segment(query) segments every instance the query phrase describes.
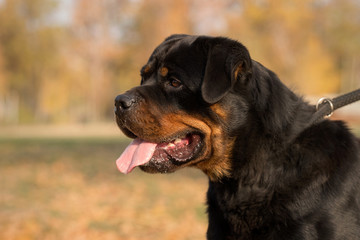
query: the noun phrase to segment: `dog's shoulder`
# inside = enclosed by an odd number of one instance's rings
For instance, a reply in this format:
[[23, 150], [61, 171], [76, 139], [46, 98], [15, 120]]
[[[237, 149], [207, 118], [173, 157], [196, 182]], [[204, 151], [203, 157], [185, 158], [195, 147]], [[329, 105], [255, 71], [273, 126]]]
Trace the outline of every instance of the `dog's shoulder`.
[[[240, 236], [258, 237], [274, 236], [268, 239], [293, 239], [284, 233], [290, 231], [295, 235], [304, 236], [304, 240], [318, 235], [322, 239], [330, 239], [335, 236], [339, 237], [347, 224], [350, 230], [342, 236], [346, 239], [352, 236], [359, 236], [360, 230], [353, 220], [359, 221], [360, 191], [360, 180], [359, 176], [360, 166], [360, 150], [358, 140], [342, 121], [332, 121], [326, 120], [305, 130], [291, 143], [282, 151], [264, 156], [265, 167], [259, 167], [262, 161], [258, 161], [258, 168], [247, 169], [241, 173], [248, 176], [233, 176], [218, 183], [210, 182], [208, 193], [209, 218], [210, 234], [227, 235], [223, 232], [231, 231], [227, 226], [243, 226], [238, 228], [231, 228], [232, 236]], [[253, 180], [248, 180], [251, 175]]]

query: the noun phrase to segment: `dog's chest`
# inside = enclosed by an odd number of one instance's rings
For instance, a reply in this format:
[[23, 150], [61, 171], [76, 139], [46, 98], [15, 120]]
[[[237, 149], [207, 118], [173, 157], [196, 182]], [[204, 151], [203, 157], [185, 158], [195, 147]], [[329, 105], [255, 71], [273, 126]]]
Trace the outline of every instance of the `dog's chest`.
[[[249, 188], [236, 188], [230, 185], [225, 186], [221, 186], [210, 186], [208, 196], [209, 209], [209, 215], [210, 221], [216, 222], [217, 221], [224, 221], [224, 223], [232, 234], [233, 235], [243, 237], [239, 239], [248, 239], [244, 236], [254, 236], [254, 232], [258, 237], [264, 234], [268, 234], [275, 223], [272, 214], [272, 206], [268, 203], [270, 202], [267, 195], [258, 191], [254, 191]], [[218, 210], [217, 214], [211, 214], [211, 209], [216, 209]]]

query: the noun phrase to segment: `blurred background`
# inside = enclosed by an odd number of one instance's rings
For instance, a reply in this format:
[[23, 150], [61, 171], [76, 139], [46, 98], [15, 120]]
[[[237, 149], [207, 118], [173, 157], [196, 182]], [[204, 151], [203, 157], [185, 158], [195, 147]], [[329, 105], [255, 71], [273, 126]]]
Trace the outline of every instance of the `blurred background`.
[[[140, 83], [139, 71], [155, 47], [169, 35], [176, 33], [219, 35], [230, 37], [242, 42], [249, 50], [252, 57], [274, 71], [287, 86], [314, 104], [319, 97], [325, 96], [332, 97], [360, 87], [360, 0], [354, 0], [205, 0], [30, 0], [0, 0], [0, 239], [105, 239], [205, 239], [206, 219], [205, 199], [207, 180], [203, 174], [195, 170], [188, 169], [172, 175], [148, 175], [136, 170], [127, 177], [117, 172], [114, 161], [129, 142], [118, 130], [113, 120], [113, 100], [116, 95]], [[354, 104], [336, 112], [334, 119], [345, 119], [353, 131], [359, 135], [360, 104]]]

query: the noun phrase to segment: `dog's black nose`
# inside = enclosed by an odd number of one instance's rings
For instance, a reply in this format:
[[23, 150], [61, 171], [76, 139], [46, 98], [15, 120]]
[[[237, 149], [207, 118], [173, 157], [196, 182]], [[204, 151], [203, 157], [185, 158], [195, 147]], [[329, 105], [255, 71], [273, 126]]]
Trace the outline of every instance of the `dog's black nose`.
[[120, 94], [122, 95], [118, 95], [115, 99], [115, 113], [118, 113], [120, 111], [126, 110], [130, 108], [135, 102], [135, 98], [133, 96], [126, 94]]

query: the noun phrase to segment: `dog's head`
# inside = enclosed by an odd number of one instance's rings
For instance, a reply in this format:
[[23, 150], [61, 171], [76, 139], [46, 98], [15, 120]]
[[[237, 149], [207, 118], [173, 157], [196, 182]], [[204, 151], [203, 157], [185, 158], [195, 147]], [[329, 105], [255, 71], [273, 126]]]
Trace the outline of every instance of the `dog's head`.
[[248, 51], [242, 44], [226, 38], [182, 35], [173, 35], [168, 38], [156, 48], [145, 65], [141, 70], [141, 85], [130, 90], [123, 94], [116, 97], [115, 102], [116, 121], [121, 130], [129, 137], [135, 139], [116, 162], [120, 171], [127, 173], [137, 166], [147, 172], [153, 173], [157, 172], [164, 173], [171, 172], [186, 166], [195, 166], [204, 171], [210, 178], [214, 179], [227, 175], [231, 167], [231, 157], [234, 140], [234, 132], [246, 121], [248, 108], [246, 100], [240, 95], [241, 85], [245, 85], [251, 75], [252, 63]]

